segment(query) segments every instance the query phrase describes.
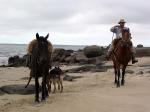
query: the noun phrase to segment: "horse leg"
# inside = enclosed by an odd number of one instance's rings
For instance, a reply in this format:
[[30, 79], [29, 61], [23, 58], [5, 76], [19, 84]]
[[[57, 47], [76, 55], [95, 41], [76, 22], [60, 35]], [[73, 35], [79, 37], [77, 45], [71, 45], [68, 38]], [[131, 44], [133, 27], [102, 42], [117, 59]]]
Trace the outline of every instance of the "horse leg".
[[115, 79], [114, 84], [117, 84], [117, 71], [115, 67], [114, 69], [115, 75]]
[[118, 68], [117, 71], [118, 80], [117, 81], [117, 87], [120, 87], [120, 68]]
[[47, 80], [47, 76], [45, 80], [46, 81], [45, 88], [46, 97], [48, 97], [49, 96], [48, 91]]
[[38, 78], [39, 77], [35, 76], [35, 102], [39, 102], [39, 85]]
[[124, 80], [125, 75], [125, 71], [126, 67], [123, 67], [122, 72], [122, 76], [121, 85], [123, 86], [125, 82], [125, 78]]
[[42, 100], [45, 100], [46, 94], [46, 76], [44, 75], [42, 79]]
[[51, 90], [52, 81], [50, 80], [48, 90], [50, 94]]

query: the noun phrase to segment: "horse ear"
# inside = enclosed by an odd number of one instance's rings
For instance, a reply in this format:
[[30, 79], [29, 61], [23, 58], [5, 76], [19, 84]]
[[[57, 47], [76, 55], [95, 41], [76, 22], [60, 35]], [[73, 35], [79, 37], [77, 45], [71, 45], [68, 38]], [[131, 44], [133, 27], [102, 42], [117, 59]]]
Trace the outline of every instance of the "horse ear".
[[39, 35], [40, 34], [36, 33], [36, 39], [39, 39]]
[[48, 39], [49, 35], [49, 33], [48, 33], [45, 38]]

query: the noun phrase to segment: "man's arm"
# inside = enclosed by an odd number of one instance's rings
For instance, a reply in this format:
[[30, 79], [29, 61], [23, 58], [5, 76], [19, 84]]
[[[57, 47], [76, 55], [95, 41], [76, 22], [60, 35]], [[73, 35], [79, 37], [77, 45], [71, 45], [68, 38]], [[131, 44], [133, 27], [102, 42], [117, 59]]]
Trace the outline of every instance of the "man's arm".
[[117, 30], [118, 25], [114, 26], [110, 29], [111, 32], [116, 33], [116, 28]]

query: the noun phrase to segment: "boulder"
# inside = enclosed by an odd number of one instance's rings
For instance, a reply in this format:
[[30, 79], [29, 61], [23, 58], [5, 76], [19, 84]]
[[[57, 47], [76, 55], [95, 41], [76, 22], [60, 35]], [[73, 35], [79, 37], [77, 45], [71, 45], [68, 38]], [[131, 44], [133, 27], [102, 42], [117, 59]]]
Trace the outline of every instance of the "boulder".
[[55, 48], [52, 56], [54, 63], [56, 61], [60, 62], [64, 62], [66, 57], [72, 56], [71, 55], [72, 52], [73, 54], [73, 50], [67, 50], [60, 48], [56, 48], [56, 50]]
[[85, 56], [87, 56], [89, 58], [100, 56], [103, 54], [103, 48], [99, 46], [93, 45], [91, 46], [89, 46], [85, 47], [83, 51], [84, 51]]
[[83, 52], [77, 52], [76, 55], [76, 62], [82, 64], [87, 64], [88, 62], [88, 58], [85, 56]]
[[65, 58], [65, 62], [70, 63], [76, 63], [76, 56], [75, 55], [71, 55], [71, 56]]

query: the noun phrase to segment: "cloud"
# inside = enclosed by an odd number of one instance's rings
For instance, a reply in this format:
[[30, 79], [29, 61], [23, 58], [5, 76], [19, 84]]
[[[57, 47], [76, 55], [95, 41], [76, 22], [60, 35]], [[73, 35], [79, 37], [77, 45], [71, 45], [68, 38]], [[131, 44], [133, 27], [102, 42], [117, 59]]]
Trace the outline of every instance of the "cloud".
[[[120, 18], [124, 18], [127, 22], [127, 27], [128, 25], [135, 36], [136, 36], [135, 43], [136, 44], [140, 43], [143, 38], [147, 39], [150, 43], [150, 39], [148, 39], [149, 34], [150, 34], [148, 30], [150, 26], [150, 18], [149, 14], [150, 6], [149, 8], [150, 3], [149, 0], [144, 0], [140, 1], [134, 0], [112, 0], [114, 1], [106, 0], [48, 0], [11, 0], [13, 1], [7, 0], [0, 0], [0, 12], [1, 16], [0, 21], [0, 43], [26, 43], [30, 41], [34, 36], [37, 31], [44, 35], [49, 31], [52, 37], [51, 40], [54, 44], [102, 44], [106, 45], [110, 43], [112, 34], [109, 31], [110, 27], [114, 25], [118, 22]], [[148, 46], [148, 42], [142, 42]]]

